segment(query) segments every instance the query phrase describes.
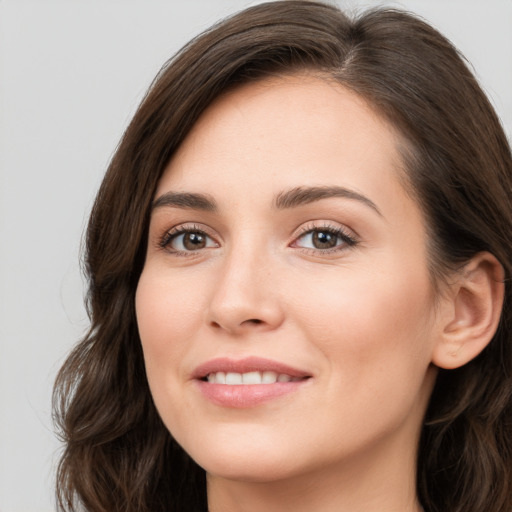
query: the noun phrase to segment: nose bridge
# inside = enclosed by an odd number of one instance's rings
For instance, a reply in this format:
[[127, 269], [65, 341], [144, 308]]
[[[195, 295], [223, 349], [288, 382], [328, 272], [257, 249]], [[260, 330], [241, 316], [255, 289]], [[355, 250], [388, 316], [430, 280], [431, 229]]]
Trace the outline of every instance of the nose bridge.
[[277, 327], [282, 321], [282, 308], [278, 296], [278, 291], [274, 281], [276, 261], [270, 253], [269, 247], [254, 234], [245, 233], [240, 239], [228, 248], [224, 257], [216, 279], [210, 302], [209, 313], [209, 320], [211, 324], [231, 332], [236, 332], [248, 329], [268, 329]]

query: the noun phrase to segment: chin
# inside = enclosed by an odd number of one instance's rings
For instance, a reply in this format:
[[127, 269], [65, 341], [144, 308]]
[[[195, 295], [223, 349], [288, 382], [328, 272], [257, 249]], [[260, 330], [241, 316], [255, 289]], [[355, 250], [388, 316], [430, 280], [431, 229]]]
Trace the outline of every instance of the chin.
[[251, 429], [244, 429], [242, 434], [233, 432], [215, 436], [211, 435], [203, 436], [201, 442], [194, 442], [190, 446], [185, 442], [182, 446], [198, 465], [204, 469], [208, 474], [231, 480], [254, 482], [265, 482], [281, 480], [288, 478], [299, 472], [300, 462], [296, 456], [302, 452], [289, 448], [298, 444], [288, 444], [277, 435], [264, 436], [260, 430], [259, 435], [251, 435]]
[[293, 477], [300, 473], [299, 469], [292, 466], [289, 461], [277, 460], [273, 457], [262, 456], [262, 454], [249, 458], [245, 456], [236, 456], [231, 453], [224, 460], [218, 460], [211, 458], [204, 458], [204, 462], [197, 460], [198, 464], [205, 469], [206, 474], [227, 480], [257, 483], [264, 483], [275, 482], [285, 480]]

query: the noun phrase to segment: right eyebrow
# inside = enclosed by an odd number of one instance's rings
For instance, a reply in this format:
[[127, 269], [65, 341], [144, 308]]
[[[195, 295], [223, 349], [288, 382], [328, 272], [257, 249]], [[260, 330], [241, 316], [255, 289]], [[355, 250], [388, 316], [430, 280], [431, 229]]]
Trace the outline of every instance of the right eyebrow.
[[185, 209], [192, 209], [212, 212], [216, 212], [218, 209], [216, 202], [212, 197], [206, 194], [173, 192], [166, 192], [153, 201], [152, 206], [152, 210], [167, 206]]

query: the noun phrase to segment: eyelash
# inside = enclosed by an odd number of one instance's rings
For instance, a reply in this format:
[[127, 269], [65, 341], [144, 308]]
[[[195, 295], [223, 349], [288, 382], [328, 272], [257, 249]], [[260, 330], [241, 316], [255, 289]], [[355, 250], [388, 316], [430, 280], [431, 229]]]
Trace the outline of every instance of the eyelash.
[[[320, 226], [319, 225], [311, 224], [304, 226], [296, 237], [291, 246], [311, 254], [319, 254], [324, 255], [343, 251], [348, 248], [358, 246], [359, 240], [353, 235], [348, 233], [345, 229], [340, 226], [332, 225], [328, 223], [325, 223]], [[296, 243], [305, 236], [316, 232], [319, 233], [326, 233], [340, 239], [342, 243], [338, 244], [331, 248], [319, 249], [313, 248], [301, 247]]]
[[170, 247], [170, 244], [181, 235], [195, 233], [203, 236], [211, 240], [215, 240], [212, 236], [208, 234], [204, 227], [196, 225], [182, 225], [165, 232], [158, 243], [159, 248], [169, 251], [172, 254], [177, 256], [192, 257], [197, 256], [201, 249], [193, 250], [181, 250]]
[[[354, 247], [360, 242], [357, 238], [341, 227], [326, 223], [321, 226], [311, 224], [304, 226], [296, 236], [290, 246], [295, 247], [304, 252], [311, 254], [317, 254], [324, 255], [343, 251], [350, 247]], [[217, 244], [215, 240], [202, 226], [194, 225], [182, 225], [165, 232], [158, 242], [158, 247], [167, 251], [176, 256], [193, 257], [198, 255], [204, 247], [194, 250], [181, 250], [170, 247], [171, 243], [181, 235], [195, 233], [201, 235]], [[320, 233], [326, 233], [340, 239], [342, 243], [330, 248], [321, 249], [304, 247], [299, 246], [297, 242], [306, 236], [315, 232]]]

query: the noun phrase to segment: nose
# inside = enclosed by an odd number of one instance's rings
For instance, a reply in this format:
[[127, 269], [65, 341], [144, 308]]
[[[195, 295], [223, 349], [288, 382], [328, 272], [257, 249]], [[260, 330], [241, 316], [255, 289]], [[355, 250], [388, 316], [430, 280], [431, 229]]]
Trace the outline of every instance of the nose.
[[279, 297], [278, 284], [273, 277], [276, 273], [271, 258], [248, 251], [239, 251], [228, 256], [219, 271], [209, 305], [208, 314], [208, 321], [213, 328], [221, 330], [232, 335], [243, 335], [243, 333], [268, 331], [278, 328], [284, 320], [283, 304]]

